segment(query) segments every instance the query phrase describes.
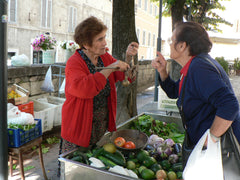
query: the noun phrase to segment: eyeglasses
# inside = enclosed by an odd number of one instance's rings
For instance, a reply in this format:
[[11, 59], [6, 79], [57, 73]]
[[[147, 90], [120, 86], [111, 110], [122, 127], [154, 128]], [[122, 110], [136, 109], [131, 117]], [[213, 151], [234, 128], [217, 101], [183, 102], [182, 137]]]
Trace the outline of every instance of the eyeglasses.
[[167, 40], [167, 42], [170, 46], [173, 42], [173, 41], [171, 37], [170, 36]]

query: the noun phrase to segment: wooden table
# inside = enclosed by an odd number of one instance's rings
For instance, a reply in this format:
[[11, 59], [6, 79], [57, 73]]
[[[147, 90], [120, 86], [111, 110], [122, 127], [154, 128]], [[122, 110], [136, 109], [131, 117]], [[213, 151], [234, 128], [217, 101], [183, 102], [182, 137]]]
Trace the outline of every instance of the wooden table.
[[42, 142], [42, 136], [39, 137], [19, 147], [14, 148], [10, 147], [9, 146], [8, 150], [10, 165], [10, 175], [13, 176], [13, 171], [12, 167], [13, 163], [13, 158], [16, 159], [18, 159], [20, 168], [21, 178], [23, 180], [25, 180], [24, 172], [23, 161], [23, 153], [31, 148], [35, 146], [38, 147], [35, 149], [39, 149], [39, 156], [42, 170], [44, 178], [46, 180], [48, 179], [45, 170], [43, 160], [41, 144]]

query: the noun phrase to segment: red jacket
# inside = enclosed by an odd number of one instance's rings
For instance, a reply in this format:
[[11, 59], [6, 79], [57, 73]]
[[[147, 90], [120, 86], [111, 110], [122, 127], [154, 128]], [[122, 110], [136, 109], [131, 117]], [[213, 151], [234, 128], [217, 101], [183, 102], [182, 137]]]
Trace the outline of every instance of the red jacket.
[[[61, 137], [70, 142], [84, 147], [88, 147], [90, 141], [92, 128], [93, 110], [93, 99], [106, 85], [107, 81], [104, 75], [98, 72], [91, 74], [85, 62], [82, 58], [80, 54], [76, 51], [74, 55], [69, 58], [66, 65], [65, 73], [66, 77], [65, 92], [66, 100], [62, 108], [62, 118]], [[117, 96], [115, 83], [119, 80], [121, 81], [124, 80], [124, 73], [119, 71], [110, 74], [109, 79], [111, 90], [110, 96], [108, 98], [109, 118], [108, 131], [116, 131], [116, 122]], [[105, 67], [112, 63], [116, 61], [110, 54], [106, 53], [101, 57]]]

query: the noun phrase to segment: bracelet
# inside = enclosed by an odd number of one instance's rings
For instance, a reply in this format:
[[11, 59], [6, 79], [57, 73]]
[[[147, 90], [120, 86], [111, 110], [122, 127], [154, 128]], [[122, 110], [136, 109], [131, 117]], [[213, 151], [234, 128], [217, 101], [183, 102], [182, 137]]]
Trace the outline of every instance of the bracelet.
[[220, 140], [220, 137], [217, 137], [210, 132], [211, 137], [217, 142]]

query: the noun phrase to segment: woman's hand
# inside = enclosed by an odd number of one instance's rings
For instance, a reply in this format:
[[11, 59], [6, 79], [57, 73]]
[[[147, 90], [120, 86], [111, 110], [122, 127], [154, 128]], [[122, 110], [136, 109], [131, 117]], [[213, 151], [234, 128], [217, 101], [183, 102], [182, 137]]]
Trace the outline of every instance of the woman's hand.
[[117, 61], [113, 63], [106, 67], [116, 68], [117, 69], [112, 69], [112, 72], [116, 71], [120, 71], [124, 72], [128, 70], [130, 68], [129, 64], [123, 61], [119, 60], [117, 60]]
[[139, 44], [135, 42], [131, 42], [128, 46], [126, 51], [126, 55], [133, 56], [135, 56], [137, 54], [139, 46]]
[[131, 59], [132, 61], [132, 56], [135, 56], [138, 52], [139, 44], [135, 42], [131, 42], [128, 46], [126, 52], [126, 62], [129, 63], [130, 63]]
[[167, 68], [166, 69], [167, 65], [167, 62], [163, 56], [160, 52], [157, 52], [157, 54], [158, 56], [153, 60], [151, 64], [152, 64], [152, 67], [156, 69], [159, 73], [162, 81], [163, 81], [168, 77]]
[[117, 61], [107, 66], [108, 67], [110, 68], [108, 69], [104, 69], [99, 72], [102, 73], [107, 79], [111, 73], [116, 71], [120, 71], [125, 72], [130, 68], [129, 64], [120, 60]]

